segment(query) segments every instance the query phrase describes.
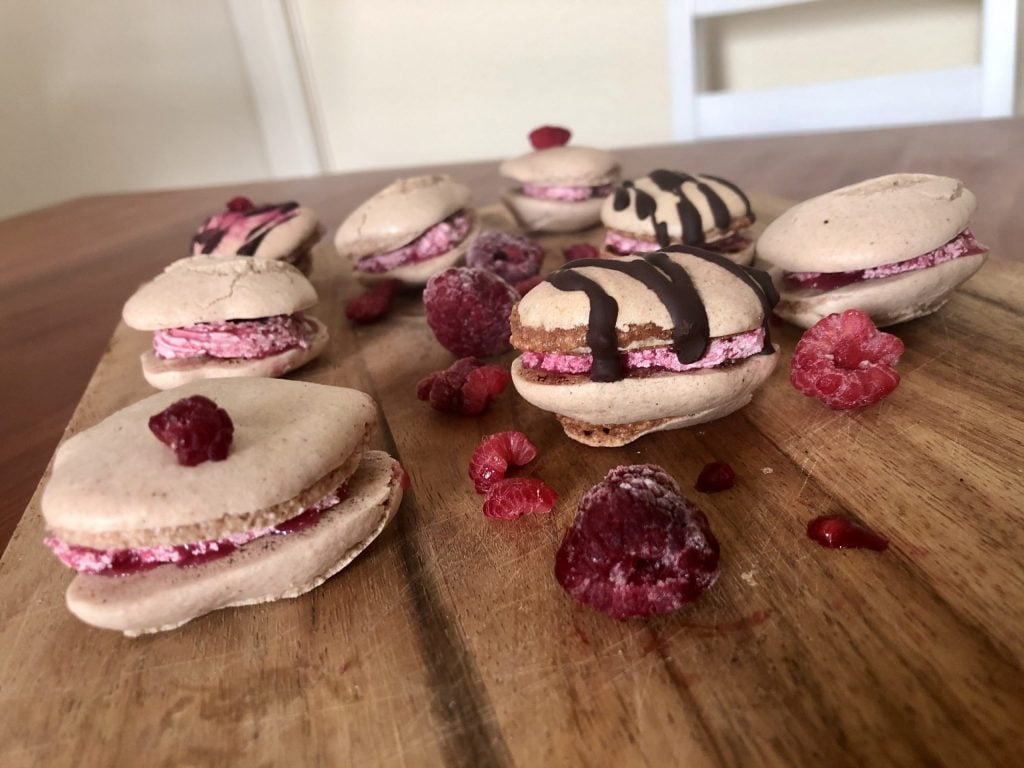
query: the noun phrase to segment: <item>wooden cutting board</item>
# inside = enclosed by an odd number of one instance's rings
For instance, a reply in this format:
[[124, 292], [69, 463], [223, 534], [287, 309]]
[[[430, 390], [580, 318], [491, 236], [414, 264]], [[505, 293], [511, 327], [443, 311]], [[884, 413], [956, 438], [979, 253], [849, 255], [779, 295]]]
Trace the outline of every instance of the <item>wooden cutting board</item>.
[[[418, 296], [404, 297], [386, 322], [353, 331], [343, 317], [343, 305], [359, 288], [322, 244], [313, 277], [322, 298], [314, 313], [332, 328], [330, 348], [319, 362], [295, 374], [300, 379], [364, 389], [381, 403], [379, 444], [401, 459], [413, 482], [395, 522], [354, 564], [319, 589], [299, 599], [211, 614], [173, 632], [132, 640], [80, 624], [64, 610], [63, 593], [72, 576], [43, 548], [38, 490], [0, 564], [0, 765], [521, 765], [1011, 765], [1020, 759], [1024, 717], [1024, 600], [1023, 537], [1024, 266], [992, 260], [940, 313], [895, 328], [906, 344], [900, 388], [878, 407], [838, 414], [797, 393], [788, 383], [788, 361], [799, 332], [788, 327], [774, 329], [783, 354], [774, 376], [746, 409], [709, 425], [653, 435], [621, 449], [588, 449], [565, 438], [554, 418], [525, 404], [512, 388], [480, 419], [441, 415], [415, 399], [415, 381], [452, 360], [430, 335]], [[715, 495], [688, 493], [704, 509], [722, 546], [721, 578], [701, 602], [673, 615], [620, 623], [572, 602], [553, 579], [554, 555], [582, 494], [616, 464], [660, 463], [688, 490], [705, 462], [727, 460], [740, 477], [735, 489]], [[510, 522], [487, 521], [465, 471], [481, 436], [508, 429], [526, 431], [541, 451], [526, 473], [544, 478], [561, 496], [553, 514]], [[137, 364], [149, 337], [120, 325], [67, 430], [70, 435], [150, 393]], [[885, 553], [825, 550], [804, 536], [809, 519], [829, 512], [853, 515], [892, 539]], [[587, 238], [546, 238], [548, 270], [562, 263], [561, 245]], [[762, 198], [754, 201], [765, 222], [785, 203]], [[494, 208], [488, 226], [510, 226]]]

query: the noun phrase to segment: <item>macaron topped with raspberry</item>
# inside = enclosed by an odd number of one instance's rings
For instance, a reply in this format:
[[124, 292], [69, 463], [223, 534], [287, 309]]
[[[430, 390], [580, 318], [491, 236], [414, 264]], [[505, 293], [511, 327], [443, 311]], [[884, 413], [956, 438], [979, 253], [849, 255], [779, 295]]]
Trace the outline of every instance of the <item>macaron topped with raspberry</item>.
[[394, 278], [407, 286], [423, 286], [430, 276], [456, 264], [463, 256], [470, 242], [479, 230], [479, 219], [470, 204], [470, 189], [447, 175], [426, 175], [400, 179], [379, 191], [353, 211], [337, 230], [334, 243], [340, 255], [350, 260], [358, 278], [365, 283]]
[[766, 272], [736, 264], [720, 253], [679, 245], [657, 252], [613, 259], [578, 259], [553, 272], [518, 303], [511, 316], [511, 344], [523, 353], [512, 364], [513, 383], [526, 401], [556, 414], [568, 436], [589, 446], [620, 446], [650, 432], [701, 423], [727, 415], [749, 402], [755, 389], [773, 372], [778, 355], [771, 341], [768, 320], [777, 296]]
[[767, 227], [757, 242], [757, 261], [769, 271], [780, 287], [781, 299], [775, 312], [792, 323], [808, 329], [823, 317], [850, 309], [862, 310], [880, 327], [927, 315], [945, 304], [951, 292], [981, 268], [989, 250], [977, 241], [968, 225], [977, 205], [974, 195], [957, 179], [933, 175], [903, 173], [869, 179], [808, 200], [789, 209]]
[[524, 228], [530, 231], [559, 233], [579, 231], [596, 225], [599, 221], [601, 205], [619, 177], [619, 164], [610, 152], [587, 147], [567, 145], [572, 135], [567, 129], [553, 126], [543, 126], [530, 133], [530, 140], [535, 151], [504, 161], [500, 167], [500, 173], [518, 185], [503, 195], [504, 202]]
[[193, 255], [241, 255], [259, 259], [282, 260], [292, 264], [308, 275], [311, 268], [311, 249], [323, 237], [325, 230], [314, 212], [293, 201], [258, 205], [248, 198], [239, 196], [228, 201], [224, 210], [207, 218], [192, 238], [191, 251]]
[[716, 176], [660, 169], [639, 178], [623, 182], [605, 201], [601, 210], [601, 220], [606, 228], [605, 250], [607, 255], [620, 256], [654, 251], [675, 244], [694, 246], [721, 253], [735, 263], [749, 265], [753, 258], [753, 240], [746, 231], [756, 218], [746, 194], [734, 183]]

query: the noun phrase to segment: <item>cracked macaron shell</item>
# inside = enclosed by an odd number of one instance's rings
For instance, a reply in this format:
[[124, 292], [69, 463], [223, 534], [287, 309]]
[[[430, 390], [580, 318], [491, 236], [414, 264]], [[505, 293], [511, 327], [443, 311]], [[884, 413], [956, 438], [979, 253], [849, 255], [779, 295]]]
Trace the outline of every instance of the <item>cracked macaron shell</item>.
[[307, 278], [293, 266], [284, 262], [246, 257], [198, 255], [173, 262], [158, 276], [141, 286], [125, 304], [122, 315], [126, 325], [139, 330], [153, 330], [234, 319], [249, 319], [295, 313], [312, 307], [317, 301], [316, 291]]

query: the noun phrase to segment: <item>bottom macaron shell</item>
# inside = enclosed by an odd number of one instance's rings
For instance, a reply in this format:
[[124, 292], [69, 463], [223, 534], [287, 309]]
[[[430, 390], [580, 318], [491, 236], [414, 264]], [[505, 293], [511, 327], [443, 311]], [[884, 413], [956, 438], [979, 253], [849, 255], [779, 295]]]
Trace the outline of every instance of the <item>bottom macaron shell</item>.
[[[784, 286], [780, 291], [781, 298], [774, 311], [782, 318], [802, 328], [809, 328], [829, 314], [840, 313], [848, 309], [858, 309], [869, 315], [878, 328], [911, 320], [934, 312], [946, 303], [951, 292], [977, 272], [985, 261], [987, 254], [979, 254], [954, 259], [935, 266], [906, 272], [889, 277], [861, 281], [827, 291], [815, 290], [787, 290]], [[780, 270], [770, 269], [774, 280], [779, 284]]]
[[513, 383], [521, 396], [536, 407], [555, 413], [569, 437], [585, 444], [600, 447], [622, 446], [650, 432], [699, 424], [725, 416], [747, 404], [755, 391], [772, 373], [779, 358], [778, 351], [770, 355], [755, 355], [740, 362], [708, 369], [680, 373], [668, 372], [610, 382], [592, 382], [583, 377], [575, 377], [573, 382], [544, 383], [543, 378], [523, 367], [520, 358], [514, 361], [511, 369]]
[[324, 514], [315, 526], [283, 536], [265, 536], [222, 558], [190, 568], [167, 565], [126, 577], [78, 574], [65, 593], [68, 609], [81, 620], [96, 627], [121, 631], [128, 637], [173, 629], [197, 617], [222, 608], [248, 605], [299, 596], [313, 589], [345, 567], [377, 537], [394, 515], [403, 496], [397, 462], [384, 452], [370, 451], [365, 454], [359, 468], [348, 483], [348, 495], [337, 507]]
[[371, 285], [387, 280], [398, 280], [405, 287], [424, 287], [431, 276], [456, 265], [461, 262], [470, 244], [480, 232], [479, 216], [474, 216], [472, 225], [463, 240], [453, 248], [437, 256], [379, 273], [372, 273], [355, 270], [354, 274], [363, 285]]
[[152, 350], [148, 350], [140, 357], [144, 377], [149, 384], [158, 389], [170, 389], [197, 379], [243, 377], [278, 377], [302, 366], [319, 356], [326, 346], [329, 336], [326, 326], [316, 318], [307, 315], [305, 319], [314, 326], [315, 332], [308, 348], [295, 347], [267, 357], [255, 359], [223, 359], [207, 357], [193, 358], [167, 359], [157, 357]]
[[502, 196], [503, 201], [520, 224], [530, 232], [573, 233], [592, 227], [600, 223], [600, 213], [605, 197], [596, 197], [581, 201], [568, 201], [534, 198], [510, 190]]
[[[719, 253], [733, 262], [742, 266], [749, 266], [753, 264], [755, 256], [755, 240], [751, 237], [747, 246], [740, 250], [735, 252], [713, 251]], [[615, 259], [630, 258], [633, 254], [620, 254], [612, 250], [606, 244], [601, 251], [601, 258], [611, 258]], [[741, 230], [740, 235], [749, 236], [749, 230]], [[657, 245], [652, 243], [652, 250], [657, 250]]]

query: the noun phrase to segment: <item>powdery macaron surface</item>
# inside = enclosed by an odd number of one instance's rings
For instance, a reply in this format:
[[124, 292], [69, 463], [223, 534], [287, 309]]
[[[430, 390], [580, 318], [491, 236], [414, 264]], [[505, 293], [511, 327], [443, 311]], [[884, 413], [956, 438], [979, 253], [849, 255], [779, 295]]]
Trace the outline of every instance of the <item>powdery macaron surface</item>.
[[604, 150], [575, 146], [562, 146], [538, 150], [502, 162], [499, 170], [502, 175], [523, 184], [564, 187], [600, 186], [612, 183], [618, 178], [619, 166], [613, 154]]
[[258, 205], [245, 201], [250, 207], [240, 205], [210, 216], [200, 227], [193, 238], [192, 254], [244, 255], [259, 259], [283, 259], [290, 260], [324, 234], [315, 212], [294, 202]]

